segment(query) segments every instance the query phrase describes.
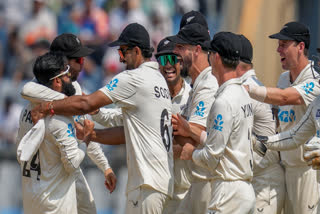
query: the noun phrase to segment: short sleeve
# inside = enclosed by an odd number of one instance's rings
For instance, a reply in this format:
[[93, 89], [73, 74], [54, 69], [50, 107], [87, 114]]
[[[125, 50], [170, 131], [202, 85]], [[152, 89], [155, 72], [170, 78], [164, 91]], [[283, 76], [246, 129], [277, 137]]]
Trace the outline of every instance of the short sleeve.
[[190, 105], [190, 110], [191, 108], [189, 119], [188, 117], [189, 122], [195, 123], [203, 126], [206, 127], [206, 123], [207, 119], [209, 113], [213, 102], [214, 102], [215, 98], [214, 96], [215, 92], [214, 92], [208, 88], [206, 88], [194, 93], [196, 93], [197, 94], [193, 94], [194, 99], [192, 99], [192, 103]]
[[301, 83], [295, 86], [293, 86], [299, 93], [303, 99], [307, 107], [320, 93], [320, 87], [319, 82], [315, 79], [308, 79], [308, 80]]
[[117, 75], [105, 86], [100, 89], [99, 90], [105, 94], [107, 96], [119, 107], [128, 107], [133, 106], [135, 105], [135, 101], [133, 98], [137, 91], [137, 88], [143, 83], [142, 78], [137, 75], [133, 72], [129, 71], [123, 71], [123, 72]]

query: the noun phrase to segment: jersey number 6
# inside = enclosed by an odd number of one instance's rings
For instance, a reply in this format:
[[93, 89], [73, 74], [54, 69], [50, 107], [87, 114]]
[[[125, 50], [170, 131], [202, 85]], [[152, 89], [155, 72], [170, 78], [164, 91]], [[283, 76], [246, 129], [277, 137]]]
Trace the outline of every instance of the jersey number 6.
[[162, 140], [165, 147], [167, 151], [168, 152], [169, 152], [171, 144], [171, 139], [172, 139], [170, 134], [168, 125], [172, 124], [171, 123], [171, 121], [169, 119], [169, 115], [167, 109], [165, 109], [162, 111], [160, 124]]

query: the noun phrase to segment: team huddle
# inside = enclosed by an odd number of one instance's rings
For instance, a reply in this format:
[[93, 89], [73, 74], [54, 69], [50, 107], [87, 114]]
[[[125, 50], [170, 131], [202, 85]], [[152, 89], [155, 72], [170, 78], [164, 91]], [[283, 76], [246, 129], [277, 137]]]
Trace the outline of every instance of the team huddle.
[[[24, 214], [47, 213], [97, 213], [93, 196], [80, 165], [86, 154], [104, 172], [106, 188], [111, 192], [116, 188], [117, 179], [99, 144], [113, 145], [126, 144], [128, 176], [126, 192], [126, 214], [241, 214], [254, 213], [277, 214], [320, 214], [320, 201], [318, 175], [320, 166], [320, 111], [319, 105], [320, 84], [314, 62], [308, 60], [308, 51], [310, 44], [309, 28], [300, 22], [288, 22], [279, 32], [268, 37], [278, 40], [278, 51], [284, 72], [280, 76], [277, 88], [266, 87], [258, 80], [253, 67], [253, 51], [251, 43], [244, 35], [227, 32], [219, 32], [210, 36], [207, 21], [201, 13], [192, 10], [182, 17], [178, 34], [164, 38], [159, 42], [155, 56], [158, 61], [151, 61], [153, 50], [147, 30], [138, 23], [128, 24], [117, 40], [109, 44], [110, 47], [118, 47], [119, 60], [126, 65], [126, 70], [117, 75], [105, 86], [90, 95], [83, 94], [77, 79], [85, 58], [94, 51], [82, 45], [79, 39], [73, 34], [62, 34], [55, 38], [50, 47], [50, 51], [36, 59], [33, 70], [35, 79], [24, 85], [21, 95], [30, 102], [21, 112], [18, 136], [17, 158], [21, 167]], [[93, 122], [85, 115], [90, 114], [92, 119], [106, 128], [96, 129]], [[86, 152], [79, 148], [80, 143], [86, 144]], [[117, 108], [101, 108], [113, 103]]]

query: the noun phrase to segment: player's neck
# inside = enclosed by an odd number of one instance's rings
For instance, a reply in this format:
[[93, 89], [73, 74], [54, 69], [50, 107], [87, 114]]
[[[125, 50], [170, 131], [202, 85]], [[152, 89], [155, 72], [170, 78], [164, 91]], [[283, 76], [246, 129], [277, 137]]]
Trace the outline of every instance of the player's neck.
[[181, 78], [176, 82], [178, 83], [172, 84], [168, 84], [169, 89], [171, 97], [173, 98], [174, 97], [178, 94], [183, 86], [184, 82], [182, 78]]
[[294, 68], [290, 69], [290, 81], [293, 83], [297, 78], [302, 71], [308, 64], [309, 62], [307, 58], [303, 58]]

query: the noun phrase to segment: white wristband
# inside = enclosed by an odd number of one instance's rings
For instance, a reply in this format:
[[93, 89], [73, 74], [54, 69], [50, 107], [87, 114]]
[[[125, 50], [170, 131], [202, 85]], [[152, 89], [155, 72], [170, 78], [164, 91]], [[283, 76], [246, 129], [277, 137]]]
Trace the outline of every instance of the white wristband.
[[257, 100], [261, 102], [265, 102], [264, 101], [267, 95], [267, 88], [264, 86], [248, 85], [249, 89], [248, 94], [249, 92], [250, 97]]
[[205, 142], [207, 138], [207, 132], [206, 131], [202, 131], [200, 135], [200, 143], [202, 146]]

